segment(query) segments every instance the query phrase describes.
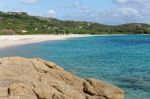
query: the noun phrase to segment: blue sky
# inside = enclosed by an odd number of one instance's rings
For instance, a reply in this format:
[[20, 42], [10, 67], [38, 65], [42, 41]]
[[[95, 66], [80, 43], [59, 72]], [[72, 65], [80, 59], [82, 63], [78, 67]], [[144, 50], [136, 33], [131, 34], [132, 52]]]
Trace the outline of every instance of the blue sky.
[[32, 15], [49, 17], [53, 17], [64, 20], [74, 20], [89, 21], [96, 22], [104, 24], [114, 24], [131, 23], [135, 22], [142, 23], [146, 23], [150, 24], [150, 10], [149, 3], [150, 5], [150, 0], [0, 0], [1, 1], [0, 6], [0, 10], [3, 11], [7, 12], [8, 11], [22, 11], [27, 12]]

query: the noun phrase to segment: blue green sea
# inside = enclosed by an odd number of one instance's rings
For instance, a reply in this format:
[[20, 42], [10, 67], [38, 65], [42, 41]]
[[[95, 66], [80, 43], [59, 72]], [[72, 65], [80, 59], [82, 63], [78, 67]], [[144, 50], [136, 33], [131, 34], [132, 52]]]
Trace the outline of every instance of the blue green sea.
[[66, 40], [52, 41], [45, 42], [41, 43], [25, 45], [19, 46], [3, 49], [0, 50], [0, 57], [13, 56], [34, 57], [38, 57], [55, 62], [59, 65], [63, 67], [67, 70], [81, 77], [85, 78], [90, 77], [106, 81], [112, 84], [114, 84], [125, 90], [126, 99], [150, 99], [150, 35], [123, 35], [121, 36], [99, 36], [79, 38]]

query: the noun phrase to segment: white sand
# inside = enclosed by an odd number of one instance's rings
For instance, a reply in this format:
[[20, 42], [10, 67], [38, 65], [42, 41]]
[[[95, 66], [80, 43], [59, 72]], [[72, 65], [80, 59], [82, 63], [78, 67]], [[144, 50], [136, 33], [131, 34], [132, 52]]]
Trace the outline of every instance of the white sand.
[[89, 35], [81, 35], [75, 34], [72, 34], [68, 35], [6, 35], [0, 36], [0, 49], [14, 46], [28, 44], [36, 43], [41, 42], [53, 40], [63, 40], [73, 38], [84, 37], [91, 36]]

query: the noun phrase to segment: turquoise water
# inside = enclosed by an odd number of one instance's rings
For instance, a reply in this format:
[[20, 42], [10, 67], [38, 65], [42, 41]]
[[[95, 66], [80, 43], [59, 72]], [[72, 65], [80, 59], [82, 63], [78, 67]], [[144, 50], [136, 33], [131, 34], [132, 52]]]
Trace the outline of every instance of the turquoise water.
[[1, 50], [0, 51], [0, 57], [9, 56], [15, 56], [34, 57], [38, 57], [43, 58], [47, 60], [51, 60], [57, 63], [62, 66], [67, 70], [84, 78], [89, 77], [100, 79], [116, 85], [124, 89], [125, 90], [126, 98], [124, 99], [150, 99], [150, 35], [128, 35], [124, 36], [102, 36], [90, 37], [74, 39], [58, 41], [52, 41], [41, 43], [21, 46], [9, 48]]

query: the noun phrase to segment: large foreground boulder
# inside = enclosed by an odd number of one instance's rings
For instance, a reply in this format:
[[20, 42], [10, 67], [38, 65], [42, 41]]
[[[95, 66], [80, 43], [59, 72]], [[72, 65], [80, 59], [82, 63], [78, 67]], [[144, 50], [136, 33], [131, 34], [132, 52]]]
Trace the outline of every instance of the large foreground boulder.
[[62, 68], [58, 66], [54, 63], [50, 62], [40, 59], [29, 59], [17, 57], [12, 57], [8, 58], [4, 58], [0, 59], [0, 99], [123, 99], [124, 97], [124, 92], [120, 89], [112, 85], [105, 83], [105, 82], [93, 79], [83, 79], [76, 76], [66, 71]]

